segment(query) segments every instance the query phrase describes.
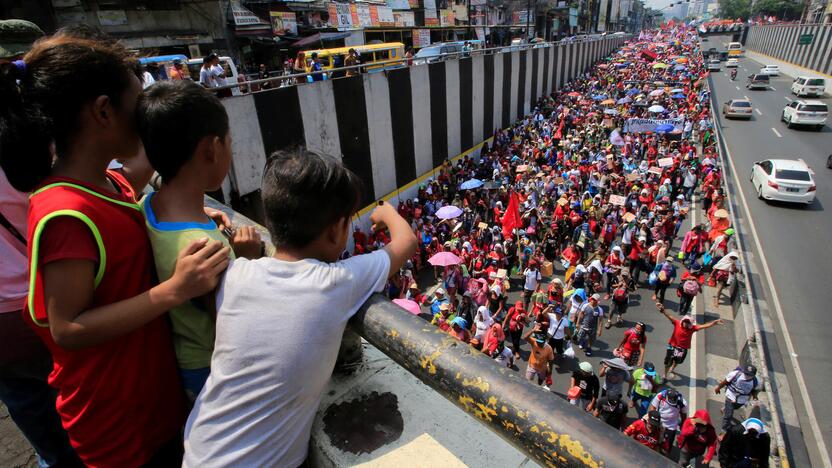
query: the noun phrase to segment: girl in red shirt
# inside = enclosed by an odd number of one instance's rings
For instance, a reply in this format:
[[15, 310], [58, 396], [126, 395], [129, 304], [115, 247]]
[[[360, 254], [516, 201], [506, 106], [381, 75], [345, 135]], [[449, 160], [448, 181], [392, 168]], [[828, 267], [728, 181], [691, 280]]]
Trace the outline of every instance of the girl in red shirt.
[[[50, 350], [54, 364], [48, 382], [58, 390], [57, 410], [78, 457], [88, 466], [139, 466], [147, 463], [178, 464], [181, 456], [180, 430], [186, 414], [168, 327], [163, 314], [173, 307], [215, 289], [219, 274], [227, 267], [229, 251], [218, 243], [194, 242], [181, 253], [172, 278], [154, 287], [154, 263], [143, 216], [136, 202], [134, 188], [119, 174], [106, 170], [113, 157], [134, 158], [142, 150], [133, 119], [136, 101], [142, 89], [132, 55], [116, 44], [62, 35], [39, 41], [17, 64], [0, 63], [0, 100], [3, 104], [0, 116], [2, 167], [15, 189], [31, 193], [28, 237], [31, 277], [25, 313], [26, 318]], [[134, 186], [146, 185], [138, 176]]]

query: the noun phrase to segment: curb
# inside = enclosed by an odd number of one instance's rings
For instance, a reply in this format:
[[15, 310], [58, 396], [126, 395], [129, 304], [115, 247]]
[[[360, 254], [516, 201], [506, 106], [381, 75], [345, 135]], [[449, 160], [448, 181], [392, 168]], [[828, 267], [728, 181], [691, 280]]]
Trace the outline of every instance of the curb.
[[[768, 368], [767, 363], [769, 358], [763, 345], [762, 320], [760, 310], [753, 306], [754, 300], [750, 288], [745, 287], [745, 298], [741, 300], [739, 308], [742, 312], [746, 330], [746, 334], [751, 334], [746, 339], [738, 351], [741, 356], [742, 348], [747, 344], [751, 352], [750, 360], [756, 363], [757, 368], [761, 371], [765, 402], [759, 405], [761, 412], [761, 419], [770, 423], [774, 433], [777, 453], [774, 457], [774, 466], [785, 468], [790, 468], [781, 425], [782, 417], [782, 409], [775, 403], [779, 399], [774, 373]], [[721, 125], [714, 110], [716, 104], [711, 84], [712, 77], [708, 77], [709, 98], [711, 102], [711, 116], [714, 127], [719, 157], [719, 162], [722, 173], [722, 184], [726, 195], [729, 215], [732, 226], [737, 233], [735, 237], [737, 249], [741, 256], [740, 266], [742, 279], [734, 279], [744, 282], [751, 277], [748, 270], [749, 264], [748, 253], [742, 242], [742, 236], [743, 232], [732, 207], [734, 203], [734, 196], [726, 181], [727, 171], [726, 162], [726, 155], [723, 149], [724, 143], [721, 136]], [[738, 176], [732, 172], [732, 177], [738, 180]]]

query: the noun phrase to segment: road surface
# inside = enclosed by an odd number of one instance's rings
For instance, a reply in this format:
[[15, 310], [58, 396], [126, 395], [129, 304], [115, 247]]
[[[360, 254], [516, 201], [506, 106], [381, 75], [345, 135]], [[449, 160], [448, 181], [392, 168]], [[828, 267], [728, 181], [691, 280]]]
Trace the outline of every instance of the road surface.
[[[748, 213], [741, 213], [746, 235], [755, 234], [758, 244], [749, 239], [745, 242], [755, 253], [756, 265], [751, 265], [753, 289], [759, 300], [763, 300], [774, 326], [778, 348], [772, 360], [773, 370], [788, 375], [790, 388], [797, 407], [798, 427], [787, 428], [794, 445], [791, 449], [797, 466], [801, 466], [802, 450], [797, 441], [802, 433], [813, 466], [828, 466], [828, 447], [832, 447], [832, 401], [826, 392], [832, 383], [832, 329], [829, 318], [832, 295], [832, 234], [832, 219], [826, 211], [827, 206], [832, 207], [832, 170], [826, 168], [826, 160], [832, 151], [832, 128], [826, 126], [820, 132], [802, 128], [788, 129], [780, 119], [783, 107], [796, 97], [790, 94], [791, 76], [772, 77], [769, 90], [747, 90], [744, 86], [746, 76], [759, 70], [762, 64], [744, 57], [740, 62], [737, 81], [731, 82], [726, 68], [711, 75], [714, 95], [719, 106], [729, 99], [748, 97], [755, 108], [751, 121], [727, 120], [720, 116], [724, 140], [740, 181], [733, 189], [741, 209], [745, 209], [737, 188], [741, 190], [747, 203]], [[771, 158], [804, 159], [815, 172], [817, 199], [810, 207], [761, 201], [748, 180], [753, 162]], [[728, 41], [711, 37], [711, 47]], [[832, 107], [832, 99], [821, 99]], [[820, 441], [814, 438], [822, 433]], [[778, 351], [782, 359], [776, 359]]]

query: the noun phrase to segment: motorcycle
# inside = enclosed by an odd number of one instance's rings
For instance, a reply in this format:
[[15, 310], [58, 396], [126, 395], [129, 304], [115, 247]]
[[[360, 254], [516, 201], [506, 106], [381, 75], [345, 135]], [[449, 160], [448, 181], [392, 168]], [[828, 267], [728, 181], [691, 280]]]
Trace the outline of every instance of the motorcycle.
[[730, 75], [731, 81], [735, 81], [737, 74], [737, 70], [735, 69], [733, 69]]

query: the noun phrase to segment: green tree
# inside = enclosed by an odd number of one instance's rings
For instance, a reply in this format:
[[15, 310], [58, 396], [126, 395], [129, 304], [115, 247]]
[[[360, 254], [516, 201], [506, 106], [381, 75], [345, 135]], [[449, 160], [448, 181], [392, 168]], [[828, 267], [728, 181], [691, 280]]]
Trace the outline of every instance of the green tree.
[[772, 15], [780, 19], [795, 19], [801, 16], [803, 7], [802, 3], [795, 3], [789, 0], [757, 0], [752, 11], [753, 14]]
[[719, 6], [719, 14], [722, 19], [745, 19], [749, 18], [751, 11], [751, 0], [721, 0]]

